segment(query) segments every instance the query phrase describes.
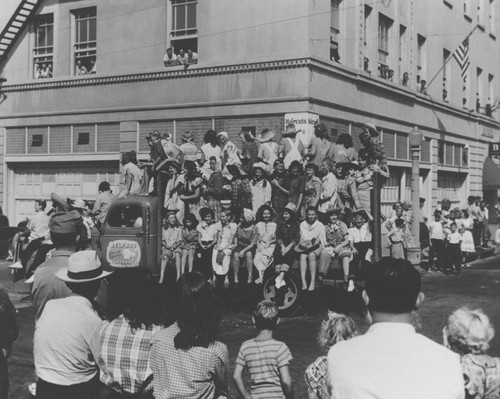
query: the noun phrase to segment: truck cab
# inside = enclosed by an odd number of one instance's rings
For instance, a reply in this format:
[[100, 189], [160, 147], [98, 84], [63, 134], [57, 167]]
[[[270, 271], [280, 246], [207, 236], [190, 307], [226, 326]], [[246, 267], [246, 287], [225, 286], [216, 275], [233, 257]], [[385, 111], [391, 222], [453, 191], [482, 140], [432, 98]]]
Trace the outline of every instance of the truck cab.
[[100, 232], [95, 232], [92, 238], [93, 246], [99, 254], [104, 267], [109, 270], [140, 267], [149, 269], [153, 275], [159, 275], [162, 232], [162, 220], [158, 197], [132, 195], [126, 198], [119, 198], [111, 204]]

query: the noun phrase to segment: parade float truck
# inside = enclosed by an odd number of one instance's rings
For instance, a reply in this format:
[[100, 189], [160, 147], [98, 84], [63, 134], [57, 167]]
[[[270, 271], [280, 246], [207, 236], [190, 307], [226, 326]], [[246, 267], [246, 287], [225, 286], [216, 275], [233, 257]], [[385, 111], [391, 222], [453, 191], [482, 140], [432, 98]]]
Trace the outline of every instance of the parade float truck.
[[140, 267], [149, 269], [152, 275], [159, 275], [160, 265], [162, 230], [162, 220], [161, 209], [159, 205], [160, 199], [155, 196], [132, 195], [125, 198], [116, 199], [111, 205], [99, 232], [95, 230], [92, 238], [93, 246], [98, 252], [104, 267], [111, 270]]

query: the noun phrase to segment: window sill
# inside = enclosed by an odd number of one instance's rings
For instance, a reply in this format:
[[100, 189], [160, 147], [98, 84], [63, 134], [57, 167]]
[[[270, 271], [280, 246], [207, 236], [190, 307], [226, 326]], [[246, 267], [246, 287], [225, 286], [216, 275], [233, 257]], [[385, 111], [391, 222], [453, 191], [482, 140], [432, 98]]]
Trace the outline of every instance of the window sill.
[[472, 22], [472, 17], [468, 14], [464, 14], [464, 17], [467, 21]]

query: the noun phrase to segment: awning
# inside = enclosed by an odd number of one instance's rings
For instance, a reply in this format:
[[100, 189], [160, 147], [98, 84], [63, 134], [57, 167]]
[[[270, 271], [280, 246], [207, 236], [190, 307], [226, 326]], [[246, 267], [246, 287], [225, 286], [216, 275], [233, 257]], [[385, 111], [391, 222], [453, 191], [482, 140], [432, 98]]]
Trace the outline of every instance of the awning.
[[483, 169], [483, 190], [494, 189], [500, 189], [500, 167], [495, 164], [493, 160], [489, 157], [487, 157], [484, 162]]

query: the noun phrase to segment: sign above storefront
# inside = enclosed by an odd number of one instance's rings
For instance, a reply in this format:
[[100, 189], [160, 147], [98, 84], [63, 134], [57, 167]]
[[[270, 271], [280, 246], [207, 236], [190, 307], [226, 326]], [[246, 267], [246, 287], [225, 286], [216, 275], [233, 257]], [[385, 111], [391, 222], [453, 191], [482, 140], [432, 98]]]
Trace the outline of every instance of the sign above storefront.
[[490, 143], [489, 146], [489, 156], [500, 156], [500, 143]]
[[487, 127], [483, 127], [481, 135], [484, 137], [490, 138], [494, 138], [494, 134], [495, 130], [491, 128]]
[[307, 112], [301, 112], [297, 113], [289, 113], [285, 114], [285, 127], [290, 124], [294, 124], [297, 131], [302, 131], [297, 134], [297, 139], [298, 137], [307, 148], [314, 134], [314, 124], [319, 123], [319, 114], [315, 113]]

